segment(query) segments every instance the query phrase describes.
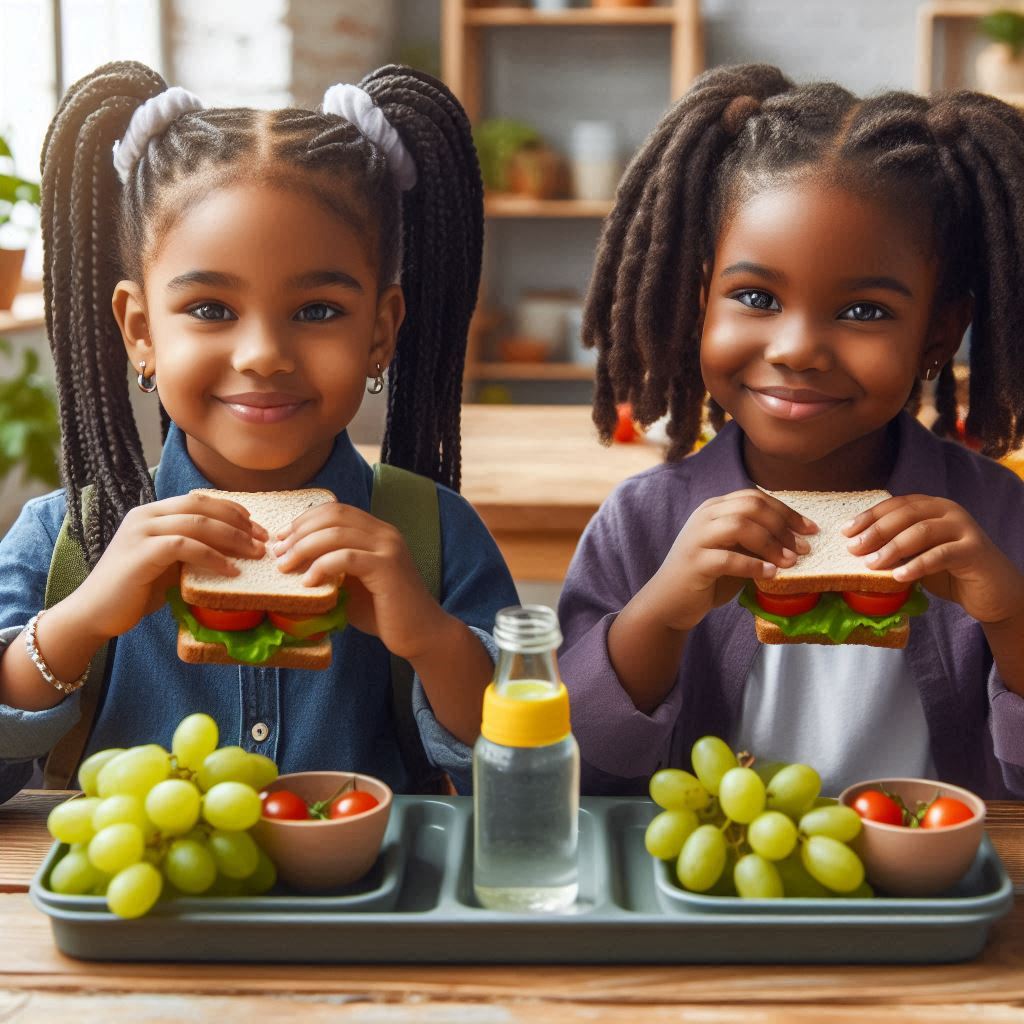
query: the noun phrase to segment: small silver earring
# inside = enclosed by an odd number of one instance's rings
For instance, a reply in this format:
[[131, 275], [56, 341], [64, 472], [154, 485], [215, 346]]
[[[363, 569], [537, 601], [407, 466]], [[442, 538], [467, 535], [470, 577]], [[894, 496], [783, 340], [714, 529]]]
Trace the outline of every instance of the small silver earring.
[[926, 371], [925, 376], [926, 380], [930, 381], [937, 376], [939, 369], [939, 361], [936, 360], [932, 362]]
[[139, 372], [137, 378], [137, 384], [140, 390], [146, 394], [150, 394], [157, 390], [157, 385], [155, 372], [147, 378], [145, 375], [146, 361], [141, 361], [139, 365]]
[[378, 361], [376, 365], [376, 375], [373, 380], [367, 387], [367, 393], [374, 395], [381, 393], [384, 387], [384, 379], [381, 365]]

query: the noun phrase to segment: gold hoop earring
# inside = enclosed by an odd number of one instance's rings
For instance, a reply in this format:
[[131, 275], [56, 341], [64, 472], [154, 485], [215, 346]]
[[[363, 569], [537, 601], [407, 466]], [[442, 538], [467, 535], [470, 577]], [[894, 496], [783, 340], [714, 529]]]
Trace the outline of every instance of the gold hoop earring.
[[146, 361], [141, 361], [139, 365], [139, 372], [137, 378], [137, 385], [142, 392], [146, 394], [151, 394], [157, 390], [157, 385], [155, 371], [149, 378], [145, 377]]
[[381, 365], [378, 361], [376, 365], [376, 375], [373, 380], [367, 387], [367, 393], [374, 395], [381, 393], [384, 387], [384, 379]]

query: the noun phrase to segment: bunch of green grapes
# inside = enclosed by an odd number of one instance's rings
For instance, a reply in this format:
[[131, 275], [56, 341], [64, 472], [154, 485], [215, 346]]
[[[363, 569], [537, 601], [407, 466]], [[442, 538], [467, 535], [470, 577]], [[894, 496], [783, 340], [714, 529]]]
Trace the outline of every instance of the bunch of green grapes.
[[146, 914], [161, 896], [261, 894], [276, 883], [276, 868], [248, 831], [261, 819], [260, 791], [279, 775], [273, 760], [232, 745], [218, 749], [219, 733], [215, 720], [198, 712], [183, 719], [174, 732], [171, 752], [156, 744], [103, 750], [88, 757], [79, 768], [79, 782], [85, 794], [54, 807], [47, 820], [51, 836], [70, 847], [51, 872], [50, 887], [59, 894], [105, 894], [109, 909], [120, 917], [133, 918]]
[[844, 896], [856, 898], [874, 895], [864, 878], [864, 868], [857, 854], [847, 845], [860, 832], [861, 820], [855, 810], [819, 796], [822, 783], [816, 769], [804, 764], [759, 763], [745, 755], [738, 756], [719, 737], [704, 736], [694, 744], [691, 754], [693, 773], [673, 768], [660, 770], [651, 777], [649, 789], [652, 800], [664, 809], [652, 819], [645, 833], [646, 850], [655, 858], [674, 861], [678, 881], [686, 890], [713, 895], [738, 895], [745, 898], [814, 897]]

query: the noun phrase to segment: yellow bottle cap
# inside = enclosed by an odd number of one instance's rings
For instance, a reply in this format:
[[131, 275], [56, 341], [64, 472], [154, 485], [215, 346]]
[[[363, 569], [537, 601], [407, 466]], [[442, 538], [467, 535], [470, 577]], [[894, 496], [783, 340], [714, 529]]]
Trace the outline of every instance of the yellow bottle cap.
[[561, 682], [557, 691], [552, 691], [550, 684], [530, 681], [505, 683], [500, 694], [493, 683], [488, 686], [484, 695], [481, 733], [486, 739], [505, 746], [516, 747], [541, 747], [559, 742], [571, 733], [568, 692]]

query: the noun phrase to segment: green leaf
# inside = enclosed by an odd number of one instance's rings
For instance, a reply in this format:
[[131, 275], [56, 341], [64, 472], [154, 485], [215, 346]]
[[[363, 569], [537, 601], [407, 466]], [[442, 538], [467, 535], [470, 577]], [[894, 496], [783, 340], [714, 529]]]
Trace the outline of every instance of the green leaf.
[[13, 158], [13, 155], [6, 140], [0, 135], [0, 157], [6, 157]]
[[1019, 55], [1024, 44], [1024, 15], [1012, 10], [1001, 9], [994, 12], [982, 18], [979, 24], [980, 30], [992, 40], [1011, 46], [1015, 56]]

